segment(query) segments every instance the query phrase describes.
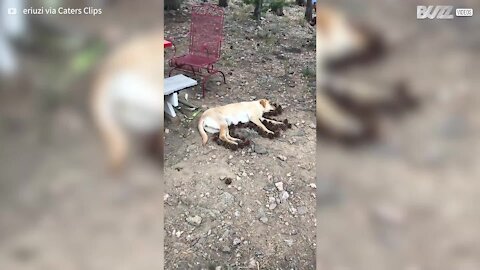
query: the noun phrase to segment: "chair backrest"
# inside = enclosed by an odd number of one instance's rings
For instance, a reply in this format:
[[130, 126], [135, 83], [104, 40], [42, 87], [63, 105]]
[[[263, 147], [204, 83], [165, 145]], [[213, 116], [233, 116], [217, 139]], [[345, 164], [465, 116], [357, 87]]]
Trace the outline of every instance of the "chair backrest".
[[213, 4], [203, 4], [192, 6], [190, 34], [190, 43], [189, 50], [190, 54], [206, 57], [217, 60], [220, 58], [221, 46], [223, 39], [224, 12], [222, 8]]

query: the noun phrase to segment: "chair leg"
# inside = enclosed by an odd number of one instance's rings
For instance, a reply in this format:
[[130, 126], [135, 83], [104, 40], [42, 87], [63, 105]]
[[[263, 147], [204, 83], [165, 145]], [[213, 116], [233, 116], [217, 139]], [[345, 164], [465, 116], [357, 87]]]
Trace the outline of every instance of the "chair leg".
[[168, 76], [171, 77], [172, 72], [177, 68], [173, 67], [175, 68], [170, 69]]
[[165, 113], [166, 113], [172, 117], [176, 117], [176, 113], [172, 104], [168, 102], [165, 102], [164, 107], [164, 109]]
[[205, 85], [208, 77], [206, 78], [207, 77], [203, 77], [202, 80], [202, 98], [205, 98]]
[[225, 75], [222, 71], [218, 71], [220, 74], [221, 72], [221, 74], [223, 78], [224, 84], [226, 84], [226, 79]]

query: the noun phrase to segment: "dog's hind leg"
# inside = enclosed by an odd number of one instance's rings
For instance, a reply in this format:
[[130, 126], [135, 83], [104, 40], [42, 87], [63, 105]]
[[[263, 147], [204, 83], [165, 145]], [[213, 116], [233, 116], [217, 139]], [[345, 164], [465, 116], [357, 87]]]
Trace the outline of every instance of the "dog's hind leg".
[[221, 123], [220, 128], [219, 138], [223, 141], [228, 143], [237, 145], [238, 143], [231, 139], [229, 134], [228, 127], [226, 124], [222, 124]]
[[227, 138], [232, 141], [237, 142], [242, 142], [242, 140], [238, 138], [232, 137], [230, 134], [229, 130], [227, 128], [226, 134]]

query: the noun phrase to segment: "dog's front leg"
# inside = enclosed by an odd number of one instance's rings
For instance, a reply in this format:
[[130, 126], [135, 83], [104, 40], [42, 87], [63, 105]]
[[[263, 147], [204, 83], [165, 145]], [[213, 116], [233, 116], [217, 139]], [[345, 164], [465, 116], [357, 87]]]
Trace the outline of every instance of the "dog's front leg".
[[263, 123], [261, 122], [259, 118], [257, 119], [251, 119], [251, 123], [252, 122], [256, 125], [262, 129], [266, 132], [270, 134], [274, 134], [275, 133], [269, 130], [269, 129], [265, 127]]
[[262, 117], [261, 118], [260, 117], [261, 121], [265, 121], [275, 124], [284, 124], [283, 122], [277, 121], [275, 120]]

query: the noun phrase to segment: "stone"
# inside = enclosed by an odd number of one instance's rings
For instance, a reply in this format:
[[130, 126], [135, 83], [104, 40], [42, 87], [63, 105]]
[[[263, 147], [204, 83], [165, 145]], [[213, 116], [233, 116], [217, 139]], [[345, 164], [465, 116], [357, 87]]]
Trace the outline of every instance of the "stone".
[[268, 207], [270, 211], [271, 210], [274, 210], [277, 206], [278, 205], [274, 202], [272, 203], [270, 203]]
[[281, 196], [280, 194], [280, 199], [282, 203], [286, 201], [287, 201], [287, 200], [289, 197], [290, 196], [287, 191], [282, 191]]
[[236, 246], [240, 244], [241, 243], [241, 239], [237, 238], [236, 237], [233, 241], [233, 245]]
[[258, 144], [255, 144], [254, 147], [254, 152], [258, 154], [267, 154], [268, 152], [266, 148]]
[[198, 215], [191, 217], [191, 216], [186, 218], [186, 221], [190, 224], [195, 226], [199, 226], [201, 223], [202, 222], [202, 218], [199, 216]]
[[284, 190], [284, 186], [283, 182], [278, 182], [276, 183], [275, 184], [276, 188], [277, 186], [278, 191], [283, 191]]
[[297, 211], [299, 215], [303, 215], [307, 213], [307, 210], [305, 206], [301, 206], [297, 208]]

